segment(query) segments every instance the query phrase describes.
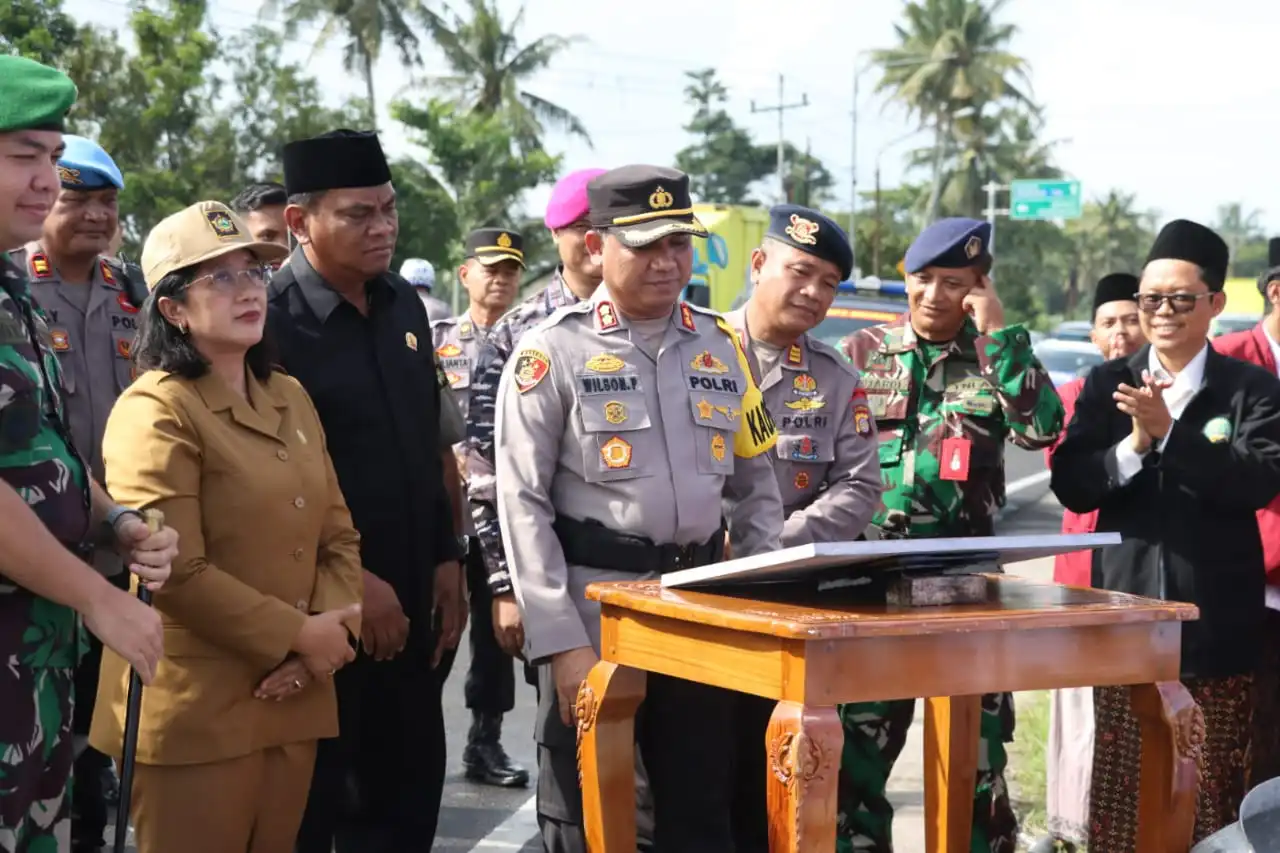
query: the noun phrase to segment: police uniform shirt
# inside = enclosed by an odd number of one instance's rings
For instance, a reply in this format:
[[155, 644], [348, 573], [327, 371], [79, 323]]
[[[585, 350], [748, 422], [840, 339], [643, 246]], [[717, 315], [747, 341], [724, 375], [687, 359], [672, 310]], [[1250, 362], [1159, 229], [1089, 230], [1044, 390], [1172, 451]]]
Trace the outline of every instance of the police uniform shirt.
[[326, 283], [297, 249], [271, 281], [268, 316], [285, 370], [300, 381], [314, 401], [326, 433], [328, 449], [361, 539], [361, 555], [365, 567], [393, 585], [410, 619], [427, 616], [415, 605], [429, 602], [434, 566], [460, 556], [440, 459], [441, 388], [426, 314], [409, 284], [389, 272], [367, 282], [368, 313], [364, 316]]
[[[876, 427], [856, 370], [834, 349], [805, 333], [791, 346], [767, 349], [778, 353], [772, 365], [754, 365], [766, 406], [778, 427], [778, 441], [771, 457], [786, 514], [781, 543], [784, 547], [821, 542], [854, 540], [863, 533], [879, 505], [882, 491]], [[739, 334], [744, 348], [754, 355], [760, 342], [751, 338], [747, 328], [745, 308], [724, 316]]]
[[552, 524], [558, 515], [666, 544], [703, 544], [720, 531], [723, 512], [727, 517], [735, 556], [745, 556], [778, 548], [783, 509], [767, 455], [776, 435], [730, 329], [717, 316], [682, 303], [674, 307], [655, 360], [633, 341], [633, 325], [618, 313], [604, 284], [590, 299], [561, 309], [525, 334], [503, 373], [497, 395], [495, 456], [498, 513], [517, 598], [524, 616], [527, 659], [537, 661], [580, 646], [599, 646], [599, 606], [584, 599], [585, 586], [599, 580], [637, 579], [637, 575], [567, 564]]
[[485, 331], [472, 320], [469, 309], [461, 315], [432, 322], [431, 327], [433, 347], [462, 411], [464, 418], [469, 416], [470, 391], [474, 369], [479, 351], [485, 340]]
[[37, 241], [28, 245], [13, 258], [25, 268], [33, 295], [47, 315], [53, 343], [65, 381], [67, 416], [73, 439], [89, 463], [95, 481], [104, 482], [101, 443], [109, 413], [120, 393], [130, 385], [135, 375], [131, 349], [137, 326], [138, 309], [130, 302], [123, 285], [121, 269], [104, 258], [96, 259], [89, 284], [64, 283], [49, 256]]

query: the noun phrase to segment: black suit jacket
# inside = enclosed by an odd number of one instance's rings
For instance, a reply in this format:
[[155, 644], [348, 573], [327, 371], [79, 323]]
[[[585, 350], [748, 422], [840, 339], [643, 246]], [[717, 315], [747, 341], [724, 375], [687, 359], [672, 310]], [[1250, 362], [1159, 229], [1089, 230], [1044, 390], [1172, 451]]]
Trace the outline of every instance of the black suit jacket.
[[1200, 608], [1200, 621], [1183, 625], [1182, 666], [1184, 676], [1224, 676], [1252, 671], [1257, 658], [1264, 607], [1264, 562], [1256, 513], [1280, 493], [1280, 379], [1261, 368], [1208, 350], [1202, 387], [1172, 424], [1164, 450], [1146, 455], [1142, 470], [1126, 483], [1120, 481], [1114, 448], [1131, 434], [1131, 419], [1118, 410], [1112, 396], [1121, 382], [1138, 388], [1149, 358], [1149, 345], [1129, 359], [1115, 359], [1093, 369], [1088, 376], [1065, 437], [1052, 459], [1052, 490], [1062, 504], [1073, 512], [1099, 511], [1097, 531], [1122, 533], [1123, 544], [1093, 552], [1092, 585], [1106, 589], [1195, 604]]

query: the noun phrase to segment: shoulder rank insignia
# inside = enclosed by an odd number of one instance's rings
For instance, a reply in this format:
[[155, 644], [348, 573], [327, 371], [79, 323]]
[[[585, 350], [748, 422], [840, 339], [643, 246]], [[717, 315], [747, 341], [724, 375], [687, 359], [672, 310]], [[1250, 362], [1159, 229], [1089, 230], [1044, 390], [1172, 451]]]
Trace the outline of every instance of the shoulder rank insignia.
[[130, 301], [126, 292], [123, 290], [117, 293], [116, 301], [120, 308], [127, 313], [134, 314], [138, 313], [139, 308]]
[[437, 349], [436, 354], [442, 358], [449, 358], [459, 356], [463, 351], [455, 344], [449, 343]]
[[514, 368], [514, 378], [518, 391], [522, 394], [537, 386], [550, 371], [550, 361], [546, 354], [537, 350], [527, 349], [521, 351], [518, 356]]
[[693, 358], [690, 365], [692, 369], [702, 373], [721, 374], [728, 372], [728, 366], [716, 357], [709, 350], [705, 350]]
[[416, 352], [418, 349], [418, 341], [416, 335], [412, 332], [405, 332], [405, 341], [408, 348]]
[[52, 269], [48, 257], [42, 253], [32, 254], [31, 260], [31, 264], [34, 277], [40, 279], [48, 278], [52, 276]]
[[113, 286], [117, 285], [116, 279], [109, 265], [105, 259], [100, 259], [100, 271], [102, 279], [107, 284]]
[[683, 327], [689, 331], [697, 331], [692, 311], [687, 303], [681, 301], [680, 308], [681, 320]]
[[585, 364], [585, 369], [599, 373], [615, 373], [622, 369], [626, 366], [625, 362], [616, 356], [608, 353], [602, 353], [590, 358]]
[[602, 331], [612, 330], [620, 325], [614, 307], [610, 301], [602, 301], [596, 305], [595, 313], [597, 330]]
[[803, 349], [797, 344], [793, 344], [788, 349], [787, 362], [791, 365], [800, 365], [803, 361]]

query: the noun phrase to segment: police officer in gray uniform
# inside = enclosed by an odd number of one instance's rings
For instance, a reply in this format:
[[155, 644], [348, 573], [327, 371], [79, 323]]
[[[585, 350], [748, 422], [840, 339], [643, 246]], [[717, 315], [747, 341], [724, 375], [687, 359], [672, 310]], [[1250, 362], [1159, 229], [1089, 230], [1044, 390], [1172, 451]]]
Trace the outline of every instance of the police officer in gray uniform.
[[[539, 821], [547, 851], [585, 851], [572, 715], [578, 687], [599, 658], [599, 607], [583, 593], [591, 582], [644, 578], [721, 559], [725, 541], [723, 512], [735, 553], [743, 556], [777, 549], [784, 513], [769, 457], [777, 434], [732, 328], [721, 317], [679, 301], [692, 266], [692, 237], [708, 234], [694, 214], [685, 173], [651, 166], [627, 166], [596, 177], [589, 185], [591, 230], [587, 249], [602, 260], [605, 281], [591, 298], [560, 310], [523, 336], [501, 379], [496, 406], [496, 465], [498, 513], [525, 631], [525, 657], [542, 667], [536, 733], [539, 744]], [[636, 732], [653, 795], [656, 849], [666, 853], [718, 853], [735, 849], [729, 810], [732, 789], [734, 693], [652, 673]]]
[[[123, 264], [107, 255], [118, 226], [117, 194], [124, 186], [119, 168], [100, 146], [84, 137], [65, 135], [66, 148], [57, 166], [62, 188], [55, 206], [45, 221], [41, 238], [13, 254], [13, 260], [27, 271], [33, 295], [48, 316], [53, 347], [58, 357], [67, 392], [66, 409], [73, 440], [88, 461], [94, 479], [103, 483], [102, 439], [107, 418], [118, 396], [135, 378], [131, 350], [140, 296]], [[73, 729], [83, 749], [76, 758], [72, 829], [75, 853], [100, 850], [108, 820], [107, 808], [117, 795], [111, 760], [84, 743], [94, 708], [102, 645], [89, 633], [89, 651], [77, 666]], [[94, 552], [94, 566], [122, 589], [129, 585], [120, 555], [108, 547]]]
[[[859, 539], [879, 506], [882, 490], [875, 426], [857, 372], [839, 352], [809, 333], [825, 316], [840, 283], [852, 274], [853, 252], [845, 233], [835, 222], [815, 210], [795, 205], [779, 205], [770, 210], [770, 223], [761, 246], [752, 253], [749, 270], [753, 285], [747, 305], [726, 315], [750, 357], [752, 369], [779, 430], [776, 452], [770, 455], [784, 507], [782, 547]], [[737, 853], [768, 853], [767, 769], [763, 745], [774, 702], [741, 693], [739, 698], [736, 792], [733, 816]]]
[[[515, 660], [499, 646], [493, 625], [492, 600], [485, 566], [470, 511], [461, 512], [461, 530], [466, 542], [466, 567], [471, 618], [469, 641], [471, 656], [464, 686], [464, 699], [473, 716], [462, 758], [468, 780], [503, 787], [523, 787], [528, 784], [529, 772], [511, 760], [501, 745], [502, 718], [515, 704]], [[472, 379], [477, 356], [491, 329], [514, 301], [524, 264], [522, 235], [509, 229], [485, 228], [474, 230], [466, 239], [466, 258], [458, 274], [471, 302], [464, 314], [432, 322], [433, 349], [465, 418], [468, 414]], [[466, 446], [456, 445], [464, 480], [467, 476]]]

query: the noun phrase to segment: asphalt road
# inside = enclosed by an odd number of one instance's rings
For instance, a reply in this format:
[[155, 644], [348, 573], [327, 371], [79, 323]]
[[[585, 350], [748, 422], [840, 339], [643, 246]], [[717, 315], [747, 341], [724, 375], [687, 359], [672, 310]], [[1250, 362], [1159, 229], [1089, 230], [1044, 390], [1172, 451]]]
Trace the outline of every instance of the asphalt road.
[[[471, 717], [464, 705], [463, 684], [470, 657], [464, 640], [444, 695], [449, 754], [445, 793], [434, 851], [441, 853], [499, 853], [536, 853], [542, 849], [537, 842], [533, 800], [536, 778], [527, 789], [508, 790], [472, 784], [463, 778], [461, 755]], [[1061, 511], [1051, 499], [1043, 500], [1048, 493], [1048, 479], [1042, 451], [1035, 453], [1010, 448], [1006, 455], [1007, 503], [997, 528], [1011, 527], [1019, 533], [1043, 532], [1054, 533], [1060, 529]], [[535, 702], [534, 688], [525, 684], [517, 672], [517, 707], [505, 718], [503, 745], [514, 759], [532, 770], [535, 760], [532, 737]]]

